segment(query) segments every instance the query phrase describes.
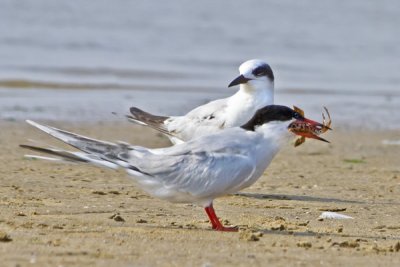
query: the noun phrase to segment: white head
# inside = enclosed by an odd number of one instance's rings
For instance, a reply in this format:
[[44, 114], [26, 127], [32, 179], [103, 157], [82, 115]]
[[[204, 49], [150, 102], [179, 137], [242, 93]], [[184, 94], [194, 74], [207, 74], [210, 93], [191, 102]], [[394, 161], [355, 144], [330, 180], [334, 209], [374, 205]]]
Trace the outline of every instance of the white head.
[[252, 59], [254, 60], [249, 60], [241, 64], [239, 68], [240, 75], [230, 83], [228, 87], [240, 84], [241, 89], [248, 90], [272, 90], [273, 92], [274, 86], [274, 76], [273, 72], [271, 68], [268, 64], [261, 60], [257, 59]]

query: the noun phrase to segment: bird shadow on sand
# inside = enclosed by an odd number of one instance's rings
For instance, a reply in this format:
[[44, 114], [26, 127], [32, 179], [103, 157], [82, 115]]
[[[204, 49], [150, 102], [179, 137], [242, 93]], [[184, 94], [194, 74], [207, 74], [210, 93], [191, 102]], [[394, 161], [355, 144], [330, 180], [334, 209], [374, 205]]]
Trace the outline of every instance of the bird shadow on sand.
[[[339, 237], [344, 238], [343, 234], [331, 233], [322, 233], [310, 231], [301, 232], [279, 231], [267, 229], [252, 229], [254, 230], [262, 233], [266, 235], [285, 235], [289, 236], [308, 237]], [[345, 238], [371, 239], [369, 240], [400, 240], [400, 236], [381, 236], [367, 235], [369, 234], [364, 235], [362, 234], [358, 235], [346, 234]]]
[[[315, 232], [310, 230], [304, 231], [296, 231], [296, 232], [284, 230], [274, 230], [263, 228], [252, 228], [247, 228], [253, 232], [259, 232], [266, 236], [269, 235], [276, 235], [296, 237], [333, 237], [353, 239], [364, 239], [372, 241], [380, 240], [384, 241], [387, 240], [391, 240], [400, 241], [400, 236], [396, 236], [390, 235], [386, 236], [382, 236], [363, 234], [348, 234], [344, 235], [339, 233], [325, 233]], [[214, 230], [207, 226], [205, 227], [201, 226], [197, 227], [177, 226], [168, 225], [164, 226], [156, 225], [142, 225], [139, 227], [130, 225], [125, 228], [134, 229], [140, 228], [145, 229], [162, 229], [168, 231], [176, 231], [190, 233], [193, 231], [203, 232], [204, 231], [210, 233], [232, 235], [239, 234], [236, 232], [221, 232]], [[247, 227], [242, 228], [238, 227], [245, 231]], [[331, 244], [335, 246], [335, 243]]]
[[254, 193], [250, 193], [240, 192], [242, 193], [237, 193], [233, 195], [242, 197], [260, 199], [264, 199], [285, 200], [306, 201], [316, 202], [333, 203], [346, 203], [361, 204], [365, 204], [366, 202], [351, 200], [347, 200], [335, 198], [326, 198], [322, 197], [304, 196], [293, 195], [277, 194], [266, 194]]

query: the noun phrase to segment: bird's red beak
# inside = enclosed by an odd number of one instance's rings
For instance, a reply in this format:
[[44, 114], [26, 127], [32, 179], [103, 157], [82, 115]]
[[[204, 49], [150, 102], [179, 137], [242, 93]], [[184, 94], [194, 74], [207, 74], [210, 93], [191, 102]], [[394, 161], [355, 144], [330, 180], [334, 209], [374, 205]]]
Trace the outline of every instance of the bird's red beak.
[[298, 119], [290, 124], [288, 128], [290, 129], [288, 130], [292, 132], [295, 134], [303, 137], [315, 139], [329, 143], [329, 141], [318, 136], [318, 134], [320, 134], [325, 131], [329, 129], [330, 130], [329, 126], [320, 123], [306, 118], [300, 118], [302, 119]]

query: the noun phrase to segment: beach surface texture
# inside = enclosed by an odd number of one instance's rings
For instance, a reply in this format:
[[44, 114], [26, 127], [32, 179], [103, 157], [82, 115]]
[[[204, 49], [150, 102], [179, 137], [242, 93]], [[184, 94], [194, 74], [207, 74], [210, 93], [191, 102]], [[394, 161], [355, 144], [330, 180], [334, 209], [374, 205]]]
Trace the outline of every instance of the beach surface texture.
[[[0, 195], [0, 256], [3, 266], [24, 266], [30, 263], [39, 266], [179, 266], [263, 266], [267, 263], [276, 266], [331, 266], [336, 265], [359, 266], [395, 266], [400, 264], [400, 215], [398, 211], [400, 187], [399, 146], [393, 141], [399, 137], [397, 131], [333, 131], [325, 135], [331, 144], [314, 141], [309, 141], [297, 148], [289, 145], [280, 153], [257, 183], [240, 193], [217, 199], [214, 204], [225, 224], [234, 224], [240, 227], [239, 233], [225, 233], [212, 231], [202, 208], [191, 205], [173, 204], [149, 197], [134, 185], [125, 172], [108, 170], [84, 165], [60, 164], [45, 161], [24, 159], [25, 150], [18, 148], [18, 144], [25, 142], [29, 138], [64, 147], [59, 143], [22, 122], [1, 122], [0, 140], [2, 148], [0, 167], [1, 178]], [[169, 144], [166, 138], [151, 130], [127, 123], [118, 122], [85, 124], [52, 122], [52, 125], [97, 138], [111, 141], [120, 140], [151, 147], [161, 147]], [[320, 218], [323, 212], [334, 212], [352, 217], [353, 219]]]

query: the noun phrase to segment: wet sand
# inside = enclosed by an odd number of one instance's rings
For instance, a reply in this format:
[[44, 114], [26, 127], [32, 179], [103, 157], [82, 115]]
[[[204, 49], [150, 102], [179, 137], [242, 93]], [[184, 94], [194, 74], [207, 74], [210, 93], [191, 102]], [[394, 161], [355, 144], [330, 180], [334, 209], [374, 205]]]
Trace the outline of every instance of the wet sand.
[[[227, 224], [240, 225], [240, 233], [223, 233], [212, 231], [202, 208], [191, 205], [177, 205], [161, 201], [148, 196], [136, 187], [123, 171], [106, 170], [85, 165], [60, 164], [23, 158], [24, 151], [16, 146], [29, 138], [60, 145], [49, 137], [20, 122], [1, 122], [0, 142], [2, 146], [0, 176], [0, 257], [2, 266], [234, 266], [372, 266], [400, 266], [400, 160], [399, 156], [400, 146], [383, 145], [382, 140], [399, 140], [399, 131], [363, 132], [336, 130], [326, 135], [332, 144], [310, 141], [296, 149], [289, 145], [280, 153], [257, 183], [237, 195], [217, 199], [214, 204], [217, 213]], [[88, 125], [51, 123], [61, 127], [100, 139], [127, 141], [136, 144], [155, 147], [168, 145], [168, 140], [152, 131], [127, 124], [106, 123]], [[355, 218], [352, 220], [318, 220], [319, 215], [324, 211], [335, 211]]]

